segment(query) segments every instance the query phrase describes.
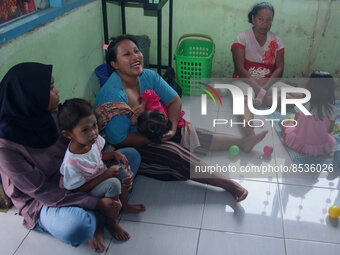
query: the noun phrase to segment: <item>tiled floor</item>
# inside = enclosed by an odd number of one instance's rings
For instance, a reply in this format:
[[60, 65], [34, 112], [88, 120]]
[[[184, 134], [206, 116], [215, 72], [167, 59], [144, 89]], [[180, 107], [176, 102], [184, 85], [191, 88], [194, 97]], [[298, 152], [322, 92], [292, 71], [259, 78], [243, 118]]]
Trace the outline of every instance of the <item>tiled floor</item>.
[[[340, 174], [339, 170], [331, 175], [325, 174], [298, 174], [280, 177], [276, 174], [247, 176], [239, 173], [234, 175], [237, 179], [249, 192], [248, 198], [240, 203], [235, 203], [231, 195], [221, 189], [191, 181], [183, 182], [163, 182], [141, 176], [137, 176], [130, 200], [133, 203], [144, 203], [147, 207], [147, 212], [137, 215], [130, 214], [122, 216], [120, 223], [132, 236], [128, 242], [120, 242], [113, 239], [105, 232], [106, 254], [123, 255], [137, 254], [144, 255], [182, 255], [231, 254], [235, 255], [258, 254], [286, 254], [290, 255], [303, 254], [318, 254], [336, 255], [340, 254], [340, 222], [328, 218], [328, 208], [333, 205], [340, 205]], [[21, 224], [22, 218], [15, 214], [17, 210], [13, 209], [6, 213], [0, 213], [0, 254], [46, 255], [93, 254], [87, 244], [74, 248], [63, 244], [47, 234], [26, 230]], [[250, 165], [288, 165], [292, 163], [276, 132], [267, 124], [264, 128], [256, 128], [256, 133], [265, 130], [269, 131], [265, 139], [250, 153], [242, 153], [234, 158], [225, 151], [210, 153], [204, 158], [208, 164], [233, 165], [237, 167]], [[209, 101], [208, 108], [216, 109], [215, 113], [200, 121], [198, 125], [215, 131], [239, 135], [240, 129], [218, 126], [214, 130], [209, 123], [212, 118], [231, 118], [230, 103], [227, 96], [223, 102], [223, 107], [218, 108]], [[199, 98], [183, 97], [183, 108], [187, 113], [187, 119], [195, 123], [195, 117], [200, 115]], [[275, 148], [272, 157], [264, 159], [262, 150], [265, 145], [271, 145]]]

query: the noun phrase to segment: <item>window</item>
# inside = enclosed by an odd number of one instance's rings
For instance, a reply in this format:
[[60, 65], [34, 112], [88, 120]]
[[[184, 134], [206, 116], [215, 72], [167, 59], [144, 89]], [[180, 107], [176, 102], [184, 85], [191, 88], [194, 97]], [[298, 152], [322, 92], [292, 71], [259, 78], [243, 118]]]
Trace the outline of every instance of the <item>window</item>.
[[5, 43], [38, 27], [44, 25], [49, 22], [80, 6], [84, 5], [95, 0], [0, 0], [0, 45]]
[[0, 25], [4, 25], [10, 21], [12, 21], [16, 19], [45, 8], [49, 7], [49, 1], [47, 0], [0, 0], [1, 5], [0, 6]]

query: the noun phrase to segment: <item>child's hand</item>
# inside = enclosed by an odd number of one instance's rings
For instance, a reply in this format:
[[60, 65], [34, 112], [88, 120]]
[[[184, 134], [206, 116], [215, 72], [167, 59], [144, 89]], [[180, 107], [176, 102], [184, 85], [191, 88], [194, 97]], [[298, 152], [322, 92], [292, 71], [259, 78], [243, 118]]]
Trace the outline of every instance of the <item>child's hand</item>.
[[134, 175], [130, 168], [130, 166], [128, 166], [128, 171], [129, 169], [130, 176], [123, 179], [122, 179], [121, 183], [123, 187], [127, 188], [129, 191], [132, 187], [133, 183], [133, 177]]
[[119, 176], [120, 172], [119, 167], [119, 165], [114, 165], [112, 166], [105, 171], [104, 173], [106, 173], [109, 178], [114, 177], [115, 177]]
[[113, 155], [114, 159], [119, 163], [117, 164], [121, 164], [125, 167], [128, 168], [129, 164], [128, 160], [125, 155], [117, 151], [116, 152], [115, 150]]
[[168, 132], [163, 135], [162, 140], [162, 141], [166, 141], [171, 139], [176, 133], [177, 132], [173, 130], [169, 130]]

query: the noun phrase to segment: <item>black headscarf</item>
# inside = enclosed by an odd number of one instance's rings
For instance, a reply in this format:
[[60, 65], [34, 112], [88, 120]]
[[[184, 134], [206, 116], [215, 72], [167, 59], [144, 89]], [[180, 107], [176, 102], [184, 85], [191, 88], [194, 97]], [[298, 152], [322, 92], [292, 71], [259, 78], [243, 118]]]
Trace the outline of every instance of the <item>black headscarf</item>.
[[38, 63], [21, 63], [11, 68], [2, 80], [0, 86], [0, 137], [22, 145], [34, 148], [44, 148], [48, 147], [56, 142], [58, 135], [57, 129], [53, 118], [48, 108], [50, 97], [50, 86], [52, 74], [52, 65], [46, 65]]

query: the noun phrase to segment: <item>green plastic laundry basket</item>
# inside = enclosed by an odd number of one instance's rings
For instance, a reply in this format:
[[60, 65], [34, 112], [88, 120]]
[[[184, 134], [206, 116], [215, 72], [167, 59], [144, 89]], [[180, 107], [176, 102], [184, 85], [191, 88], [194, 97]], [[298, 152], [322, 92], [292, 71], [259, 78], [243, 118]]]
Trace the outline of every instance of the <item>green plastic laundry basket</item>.
[[[179, 38], [176, 49], [175, 56], [176, 65], [177, 81], [183, 91], [183, 95], [198, 95], [203, 93], [202, 87], [199, 83], [200, 78], [211, 78], [212, 61], [214, 53], [215, 47], [213, 40], [209, 35], [199, 34], [185, 34]], [[201, 40], [203, 38], [206, 40]]]

